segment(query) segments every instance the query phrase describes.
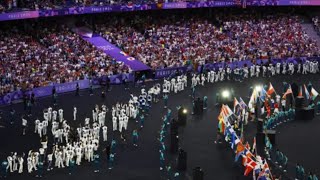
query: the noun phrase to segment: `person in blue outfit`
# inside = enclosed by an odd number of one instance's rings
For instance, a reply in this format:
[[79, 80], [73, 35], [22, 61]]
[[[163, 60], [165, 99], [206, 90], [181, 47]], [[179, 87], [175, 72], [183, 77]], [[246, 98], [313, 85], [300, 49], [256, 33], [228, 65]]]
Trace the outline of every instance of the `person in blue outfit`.
[[143, 128], [144, 126], [144, 122], [145, 118], [143, 114], [141, 114], [140, 119], [140, 128]]
[[195, 111], [195, 100], [193, 98], [192, 103], [192, 113], [191, 114], [193, 115]]
[[160, 170], [162, 171], [164, 167], [165, 163], [164, 153], [160, 150]]
[[114, 140], [112, 140], [111, 145], [111, 153], [114, 154], [115, 152], [116, 145], [116, 141]]
[[109, 156], [109, 170], [113, 169], [114, 161], [114, 155], [112, 152]]
[[93, 171], [96, 173], [98, 173], [100, 168], [100, 161], [99, 157], [100, 159], [99, 154], [95, 154], [94, 157], [95, 170]]
[[220, 99], [220, 94], [218, 93], [216, 93], [216, 105], [219, 105]]
[[144, 73], [141, 78], [142, 86], [143, 87], [145, 87], [145, 81], [146, 77]]
[[164, 142], [161, 142], [160, 145], [160, 151], [163, 152], [166, 150], [166, 147]]
[[298, 179], [300, 180], [300, 179], [303, 180], [305, 175], [305, 171], [303, 167], [304, 166], [300, 166], [299, 176], [300, 178]]
[[75, 170], [75, 163], [74, 159], [71, 159], [69, 163], [69, 175], [71, 175]]
[[295, 169], [295, 174], [296, 178], [294, 178], [299, 180], [300, 178], [300, 165], [301, 164], [297, 163]]
[[168, 95], [166, 93], [163, 97], [164, 103], [164, 108], [167, 108], [168, 104]]
[[3, 161], [2, 161], [1, 165], [2, 177], [5, 178], [7, 177], [8, 166], [8, 162], [5, 160]]
[[309, 172], [309, 174], [307, 178], [307, 180], [313, 180], [313, 173], [311, 172]]
[[203, 109], [207, 109], [207, 98], [208, 100], [207, 96], [204, 96], [203, 101]]
[[195, 87], [192, 87], [192, 94], [191, 96], [194, 100], [195, 96]]
[[282, 165], [285, 173], [287, 170], [288, 159], [284, 154], [283, 156], [283, 160]]
[[277, 149], [276, 152], [276, 162], [274, 163], [278, 164], [281, 163], [281, 157], [279, 149]]
[[172, 111], [172, 110], [168, 108], [167, 115], [167, 119], [170, 120], [171, 119]]
[[180, 174], [178, 173], [180, 172], [175, 172], [171, 167], [170, 165], [166, 167], [167, 174], [167, 178], [171, 180], [178, 180]]
[[137, 145], [138, 139], [139, 135], [138, 137], [138, 132], [135, 128], [135, 131], [134, 129], [132, 134], [133, 138], [133, 145], [135, 146], [139, 146]]
[[41, 178], [43, 175], [43, 162], [39, 162], [38, 164], [38, 168], [37, 173], [39, 173], [35, 176]]
[[54, 93], [53, 96], [53, 105], [56, 106], [57, 104], [57, 100], [58, 96], [57, 93]]

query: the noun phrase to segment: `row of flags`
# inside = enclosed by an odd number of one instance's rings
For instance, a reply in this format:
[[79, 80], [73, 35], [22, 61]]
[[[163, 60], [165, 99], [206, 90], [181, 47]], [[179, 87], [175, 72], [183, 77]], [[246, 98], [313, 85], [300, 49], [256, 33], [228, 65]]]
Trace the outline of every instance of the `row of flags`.
[[[262, 166], [261, 170], [259, 173], [259, 177], [262, 178], [268, 174], [272, 180], [272, 176], [268, 165], [265, 160], [263, 164], [256, 160], [256, 156], [251, 152], [256, 152], [256, 139], [254, 138], [253, 146], [250, 151], [250, 146], [248, 142], [244, 145], [242, 141], [243, 131], [243, 126], [241, 130], [241, 135], [240, 140], [232, 128], [228, 119], [230, 117], [234, 114], [235, 115], [239, 115], [241, 110], [249, 108], [253, 108], [258, 99], [265, 103], [263, 107], [264, 109], [265, 104], [268, 104], [268, 99], [275, 94], [278, 95], [276, 91], [270, 82], [267, 91], [265, 88], [261, 88], [261, 90], [253, 89], [248, 105], [247, 105], [240, 96], [239, 100], [234, 96], [233, 111], [226, 105], [222, 105], [222, 107], [218, 118], [219, 122], [219, 126], [220, 130], [225, 136], [227, 139], [228, 134], [231, 135], [231, 148], [234, 149], [234, 147], [236, 152], [235, 161], [242, 157], [242, 164], [246, 167], [245, 170], [244, 175], [247, 176], [254, 170], [256, 166], [260, 165], [260, 167]], [[315, 100], [320, 94], [312, 87], [308, 89], [304, 83], [304, 93], [307, 100]], [[292, 89], [290, 85], [289, 86], [282, 96], [284, 100], [289, 94], [294, 98]], [[299, 88], [298, 96], [303, 96], [303, 90], [301, 85]], [[269, 141], [266, 141], [267, 147], [269, 148], [273, 147]]]
[[[233, 115], [234, 115], [233, 111], [230, 109], [228, 105], [222, 105], [219, 116], [218, 117], [220, 133], [224, 134], [226, 140], [230, 140], [232, 149], [235, 150], [235, 160], [237, 162], [241, 156], [242, 158], [242, 164], [245, 168], [244, 176], [248, 176], [257, 166], [261, 168], [261, 170], [259, 173], [259, 177], [262, 178], [266, 176], [266, 175], [270, 176], [271, 179], [273, 177], [272, 176], [268, 165], [266, 161], [262, 162], [262, 161], [257, 160], [256, 155], [251, 152], [255, 151], [256, 153], [256, 141], [254, 137], [254, 139], [253, 145], [251, 149], [249, 143], [243, 144], [243, 139], [238, 137], [238, 136], [231, 125], [229, 121], [229, 118]], [[240, 98], [239, 102], [235, 97], [235, 103], [238, 107], [243, 108], [247, 106], [241, 98]]]
[[[253, 91], [250, 97], [250, 99], [248, 103], [248, 106], [250, 109], [254, 107], [255, 103], [256, 103], [258, 98], [262, 101], [260, 102], [264, 102], [274, 94], [277, 95], [277, 94], [272, 84], [270, 83], [269, 82], [269, 87], [267, 91], [263, 88], [261, 88], [261, 91], [259, 91], [255, 89], [253, 89]], [[305, 84], [303, 85], [305, 94], [307, 100], [315, 100], [319, 95], [319, 93], [312, 87], [310, 91], [307, 88]], [[288, 95], [292, 95], [293, 97], [293, 92], [291, 87], [290, 84], [286, 91], [283, 95], [282, 97], [284, 100], [287, 96]], [[298, 94], [298, 96], [303, 96], [302, 86], [300, 86]], [[235, 97], [234, 104], [235, 106], [239, 104], [241, 102], [237, 102], [236, 98]]]

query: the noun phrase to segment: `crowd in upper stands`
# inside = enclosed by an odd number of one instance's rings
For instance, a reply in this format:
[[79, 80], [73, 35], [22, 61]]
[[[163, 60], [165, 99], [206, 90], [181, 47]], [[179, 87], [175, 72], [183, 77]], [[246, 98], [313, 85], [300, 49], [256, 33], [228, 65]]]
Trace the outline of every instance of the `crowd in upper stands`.
[[82, 79], [88, 79], [94, 77], [100, 77], [104, 75], [112, 75], [129, 71], [128, 67], [123, 64], [116, 61], [84, 40], [65, 26], [57, 24], [49, 24], [43, 25], [38, 25], [37, 28], [32, 29], [27, 33], [14, 26], [11, 30], [1, 29], [0, 34], [0, 82], [0, 95], [16, 90], [23, 89], [30, 89], [36, 87], [45, 86], [54, 83], [60, 83], [69, 82]]
[[128, 17], [124, 20], [116, 17], [113, 17], [108, 20], [104, 20], [96, 25], [96, 29], [107, 39], [121, 48], [127, 53], [152, 67], [154, 69], [169, 67], [181, 66], [185, 64], [203, 64], [212, 62], [249, 60], [277, 58], [302, 57], [308, 57], [320, 54], [316, 43], [303, 30], [298, 17], [294, 16], [269, 15], [257, 18], [250, 14], [243, 14], [234, 16], [220, 15], [216, 17], [217, 24], [212, 20], [206, 18], [194, 16], [178, 16], [174, 15], [162, 17], [157, 17], [151, 16], [145, 17], [137, 15], [134, 18]]
[[36, 1], [30, 0], [1, 0], [0, 3], [0, 13], [15, 11], [22, 10], [33, 10], [46, 9], [46, 10], [58, 8], [66, 5], [66, 1], [62, 0], [40, 0]]
[[314, 17], [312, 19], [314, 27], [318, 34], [320, 35], [320, 20], [318, 16]]
[[[63, 7], [84, 6], [95, 6], [114, 5], [118, 5], [139, 4], [144, 4], [168, 2], [178, 2], [187, 1], [187, 0], [39, 0], [35, 1], [31, 0], [0, 0], [0, 13], [10, 12], [14, 11], [23, 10], [38, 10], [43, 9], [47, 10], [54, 9], [59, 9]], [[189, 0], [188, 1], [192, 1], [193, 0]]]
[[[141, 61], [154, 69], [183, 66], [189, 64], [195, 67], [206, 63], [223, 62], [229, 62], [243, 60], [269, 59], [274, 58], [305, 57], [319, 56], [319, 49], [315, 41], [311, 39], [303, 30], [298, 17], [282, 15], [262, 15], [249, 13], [233, 14], [215, 13], [214, 18], [205, 14], [182, 13], [182, 14], [172, 13], [147, 14], [130, 14], [96, 18], [93, 28], [108, 40], [119, 47], [126, 53]], [[54, 83], [60, 83], [109, 75], [131, 72], [129, 67], [113, 59], [84, 40], [61, 22], [31, 21], [27, 29], [23, 26], [0, 27], [0, 95], [19, 89], [28, 89], [48, 85]]]

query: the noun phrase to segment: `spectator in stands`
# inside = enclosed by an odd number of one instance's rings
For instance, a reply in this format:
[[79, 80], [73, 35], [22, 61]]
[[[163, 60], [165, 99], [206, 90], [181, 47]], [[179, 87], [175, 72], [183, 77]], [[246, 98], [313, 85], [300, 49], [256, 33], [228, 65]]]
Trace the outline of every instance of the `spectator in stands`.
[[0, 35], [0, 95], [20, 89], [25, 90], [37, 87], [49, 85], [53, 83], [63, 83], [78, 80], [104, 76], [114, 75], [120, 73], [129, 72], [129, 68], [122, 63], [117, 62], [103, 52], [98, 50], [69, 29], [65, 26], [54, 26], [49, 28], [50, 22], [46, 24], [37, 26], [30, 35], [16, 27], [10, 28], [10, 30], [2, 29]]
[[246, 13], [238, 15], [233, 15], [217, 14], [217, 18], [221, 23], [217, 25], [212, 23], [213, 19], [207, 18], [196, 14], [190, 17], [187, 15], [178, 15], [154, 16], [150, 15], [146, 17], [140, 16], [119, 18], [119, 17], [112, 17], [108, 20], [104, 20], [95, 26], [105, 38], [118, 46], [126, 53], [136, 58], [155, 69], [181, 66], [193, 63], [194, 67], [207, 63], [221, 62], [222, 61], [229, 62], [243, 60], [252, 60], [254, 64], [256, 59], [261, 59], [299, 57], [308, 57], [318, 55], [319, 50], [315, 42], [303, 30], [298, 17], [294, 16], [276, 15], [263, 15], [259, 18], [255, 18], [256, 14]]

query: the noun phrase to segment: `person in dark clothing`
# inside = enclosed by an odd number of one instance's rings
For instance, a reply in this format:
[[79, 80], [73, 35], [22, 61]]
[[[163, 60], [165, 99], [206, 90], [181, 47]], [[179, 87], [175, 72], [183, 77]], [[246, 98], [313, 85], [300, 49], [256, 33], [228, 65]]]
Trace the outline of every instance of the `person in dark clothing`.
[[34, 105], [35, 105], [35, 96], [34, 92], [32, 92], [31, 97], [31, 104]]
[[53, 97], [56, 92], [56, 90], [55, 86], [53, 86], [52, 91], [52, 95]]
[[23, 98], [24, 110], [26, 110], [27, 106], [27, 95], [25, 94], [23, 94]]
[[110, 79], [111, 78], [107, 77], [106, 82], [106, 91], [110, 91], [111, 90], [110, 87]]
[[9, 123], [14, 124], [15, 110], [12, 108], [10, 112], [10, 120], [11, 122]]
[[105, 149], [105, 151], [107, 156], [107, 160], [109, 160], [110, 152], [110, 145], [108, 144]]
[[76, 86], [76, 96], [79, 96], [80, 95], [79, 90], [79, 83], [77, 83]]
[[105, 97], [105, 92], [106, 91], [102, 90], [101, 95], [102, 99], [105, 99], [106, 95]]
[[94, 86], [90, 85], [90, 88], [89, 91], [91, 97], [93, 94], [93, 87]]

